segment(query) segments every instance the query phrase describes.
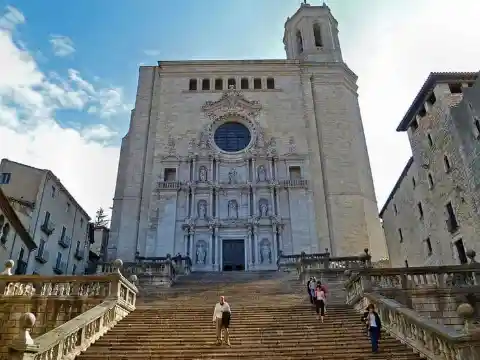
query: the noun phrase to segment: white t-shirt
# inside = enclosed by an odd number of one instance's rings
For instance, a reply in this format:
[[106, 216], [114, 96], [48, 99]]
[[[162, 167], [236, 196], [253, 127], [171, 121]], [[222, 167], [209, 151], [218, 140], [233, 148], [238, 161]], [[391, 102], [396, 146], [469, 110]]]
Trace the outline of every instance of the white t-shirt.
[[226, 302], [224, 302], [222, 306], [220, 303], [218, 303], [216, 304], [214, 309], [213, 320], [214, 321], [217, 319], [221, 319], [223, 315], [223, 312], [231, 312], [229, 304]]
[[370, 327], [377, 327], [376, 318], [375, 320], [375, 315], [372, 313], [370, 313], [369, 316], [369, 323]]

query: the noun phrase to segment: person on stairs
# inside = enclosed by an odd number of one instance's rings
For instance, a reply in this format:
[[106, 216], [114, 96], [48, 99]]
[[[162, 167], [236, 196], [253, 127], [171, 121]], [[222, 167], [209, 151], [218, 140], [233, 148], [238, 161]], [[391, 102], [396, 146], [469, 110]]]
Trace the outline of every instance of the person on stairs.
[[318, 282], [317, 285], [315, 292], [315, 304], [317, 316], [318, 320], [321, 320], [322, 324], [324, 321], [325, 311], [326, 299], [326, 295], [324, 289], [321, 284], [322, 283]]
[[315, 304], [315, 295], [316, 283], [316, 279], [313, 277], [309, 283], [309, 290], [310, 302], [313, 304]]
[[311, 303], [313, 304], [313, 299], [311, 294], [310, 285], [313, 280], [313, 279], [311, 276], [307, 282], [307, 293], [309, 297]]
[[227, 345], [230, 346], [229, 332], [229, 328], [231, 315], [231, 310], [229, 304], [225, 301], [225, 297], [221, 296], [219, 302], [215, 306], [213, 316], [213, 322], [216, 328], [216, 337], [217, 345], [222, 345], [222, 332], [224, 332], [224, 340]]
[[381, 337], [381, 326], [382, 326], [380, 318], [377, 312], [375, 312], [375, 308], [373, 304], [369, 304], [367, 308], [368, 311], [367, 324], [369, 328], [370, 337], [372, 348], [372, 353], [377, 353], [379, 348], [378, 343]]

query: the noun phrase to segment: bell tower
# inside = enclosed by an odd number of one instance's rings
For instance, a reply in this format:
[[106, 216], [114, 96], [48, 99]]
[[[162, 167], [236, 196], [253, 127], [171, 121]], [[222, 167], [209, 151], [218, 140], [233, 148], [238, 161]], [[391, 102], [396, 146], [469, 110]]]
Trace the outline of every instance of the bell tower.
[[283, 40], [287, 56], [287, 59], [292, 59], [301, 60], [309, 62], [343, 62], [338, 35], [338, 23], [332, 15], [330, 9], [325, 3], [321, 6], [312, 6], [304, 1], [294, 15], [288, 18], [285, 24], [284, 38]]

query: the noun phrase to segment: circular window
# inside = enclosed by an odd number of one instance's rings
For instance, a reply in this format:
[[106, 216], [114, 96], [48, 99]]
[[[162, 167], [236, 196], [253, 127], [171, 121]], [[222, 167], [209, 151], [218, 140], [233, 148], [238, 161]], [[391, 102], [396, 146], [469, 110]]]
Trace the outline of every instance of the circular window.
[[214, 140], [216, 145], [222, 150], [226, 152], [237, 152], [245, 149], [249, 144], [251, 140], [251, 135], [249, 129], [244, 125], [240, 123], [236, 122], [228, 122], [219, 126], [216, 130], [214, 134]]

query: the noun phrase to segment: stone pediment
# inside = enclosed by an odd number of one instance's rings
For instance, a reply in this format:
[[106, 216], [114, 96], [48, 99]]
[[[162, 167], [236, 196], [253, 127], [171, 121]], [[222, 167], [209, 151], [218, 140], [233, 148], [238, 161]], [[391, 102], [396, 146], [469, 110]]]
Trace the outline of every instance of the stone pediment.
[[246, 99], [241, 91], [237, 90], [231, 85], [228, 90], [224, 92], [220, 99], [216, 101], [208, 101], [203, 105], [202, 109], [209, 118], [214, 119], [233, 113], [249, 117], [253, 117], [257, 116], [262, 107], [259, 102]]

